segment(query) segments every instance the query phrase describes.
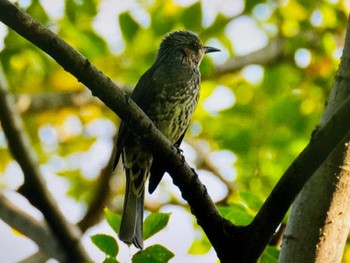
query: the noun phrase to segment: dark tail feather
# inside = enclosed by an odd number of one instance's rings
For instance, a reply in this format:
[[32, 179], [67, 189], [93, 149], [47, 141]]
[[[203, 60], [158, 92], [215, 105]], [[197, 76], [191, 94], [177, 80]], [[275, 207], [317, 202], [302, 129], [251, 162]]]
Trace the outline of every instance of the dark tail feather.
[[[152, 194], [160, 182], [166, 170], [162, 164], [156, 159], [154, 159], [151, 168], [151, 175], [149, 181], [149, 186], [148, 190], [150, 194]], [[182, 135], [180, 137], [176, 142], [174, 145], [178, 148], [179, 148], [182, 141], [185, 135], [187, 128], [186, 128]], [[181, 151], [180, 148], [179, 151]]]
[[137, 248], [142, 249], [143, 247], [143, 240], [142, 236], [143, 228], [143, 216], [144, 194], [144, 189], [138, 193], [134, 192], [132, 186], [132, 182], [130, 179], [130, 170], [126, 170], [127, 175], [126, 192], [124, 203], [124, 207], [119, 233], [119, 239], [128, 244], [133, 243]]
[[163, 166], [155, 159], [152, 164], [151, 169], [151, 177], [150, 175], [148, 190], [150, 194], [152, 194], [160, 182], [165, 172], [165, 170]]

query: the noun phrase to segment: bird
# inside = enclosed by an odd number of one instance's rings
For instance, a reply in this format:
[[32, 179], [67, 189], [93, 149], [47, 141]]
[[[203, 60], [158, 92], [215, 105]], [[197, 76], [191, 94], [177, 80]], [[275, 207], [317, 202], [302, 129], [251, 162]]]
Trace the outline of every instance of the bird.
[[[131, 94], [131, 98], [148, 116], [168, 140], [178, 148], [181, 144], [193, 113], [198, 103], [200, 87], [200, 76], [199, 65], [205, 53], [221, 51], [215, 47], [204, 46], [199, 38], [193, 31], [178, 30], [170, 33], [164, 37], [160, 45], [154, 64], [142, 75]], [[120, 240], [129, 245], [133, 244], [137, 249], [143, 249], [143, 240], [142, 236], [145, 187], [146, 180], [149, 176], [149, 193], [153, 193], [164, 175], [166, 169], [152, 154], [122, 121], [117, 135], [114, 170], [121, 156], [126, 176], [126, 189], [122, 217], [118, 236]]]

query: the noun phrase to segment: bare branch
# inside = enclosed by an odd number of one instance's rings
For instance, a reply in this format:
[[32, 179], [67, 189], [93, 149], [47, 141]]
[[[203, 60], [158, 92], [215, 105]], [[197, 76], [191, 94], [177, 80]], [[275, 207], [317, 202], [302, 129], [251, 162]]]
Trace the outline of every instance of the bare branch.
[[[215, 67], [211, 75], [204, 75], [201, 79], [213, 79], [221, 76], [227, 74], [231, 74], [240, 70], [246, 66], [254, 64], [263, 65], [263, 66], [270, 65], [274, 63], [278, 60], [285, 59], [291, 59], [289, 54], [285, 50], [285, 44], [287, 40], [281, 37], [271, 40], [265, 47], [250, 53], [246, 55], [233, 57], [229, 59], [224, 63]], [[316, 47], [320, 40], [320, 36], [314, 32], [301, 32], [299, 37], [306, 42], [308, 47]]]
[[59, 209], [55, 201], [47, 189], [36, 158], [36, 154], [30, 144], [29, 139], [23, 131], [23, 126], [15, 105], [13, 97], [8, 93], [7, 84], [4, 76], [0, 70], [0, 118], [3, 129], [8, 141], [10, 151], [21, 167], [25, 176], [25, 181], [21, 188], [22, 194], [27, 197], [29, 201], [43, 213], [47, 222], [58, 241], [66, 253], [66, 258], [70, 261], [81, 262], [85, 261], [89, 258], [79, 240], [81, 235], [79, 229], [68, 222]]
[[[293, 204], [288, 221], [281, 252], [280, 257], [281, 262], [285, 262], [292, 258], [296, 262], [341, 262], [350, 226], [348, 225], [350, 214], [350, 172], [349, 168], [350, 158], [350, 152], [349, 141], [344, 144], [340, 144], [332, 153], [307, 183], [302, 190]], [[349, 70], [350, 46], [350, 21], [348, 21], [348, 25], [343, 53], [341, 60], [341, 64], [335, 78], [334, 84], [325, 109], [321, 118], [319, 125], [324, 125], [337, 111], [339, 107], [350, 94]]]
[[53, 110], [58, 109], [64, 107], [80, 107], [87, 104], [96, 104], [101, 103], [99, 100], [91, 96], [90, 92], [84, 89], [83, 91], [75, 92], [50, 92], [37, 94], [33, 95], [28, 95], [24, 94], [15, 97], [18, 109], [21, 113], [32, 112], [36, 112], [46, 110]]
[[[85, 89], [80, 91], [60, 92], [48, 92], [31, 95], [27, 94], [22, 94], [18, 96], [15, 96], [16, 103], [20, 112], [20, 113], [33, 112], [38, 112], [46, 110], [53, 110], [65, 107], [79, 107], [90, 104], [104, 105], [98, 98], [92, 96], [88, 89]], [[126, 93], [130, 93], [131, 89], [130, 87], [124, 86], [123, 89]]]
[[41, 251], [37, 251], [39, 252], [35, 253], [28, 257], [18, 262], [19, 263], [45, 263], [51, 258], [47, 258], [49, 257]]
[[265, 248], [260, 246], [260, 253], [257, 247], [260, 244], [268, 243], [271, 238], [273, 233], [283, 218], [288, 209], [305, 184], [308, 180], [338, 145], [339, 147], [350, 139], [350, 123], [348, 119], [350, 115], [350, 95], [334, 115], [324, 125], [315, 130], [309, 143], [287, 170], [279, 181], [254, 219], [248, 228], [251, 233], [252, 242], [251, 243], [251, 251], [257, 251], [256, 259]]
[[52, 235], [50, 229], [44, 221], [40, 222], [34, 218], [17, 207], [2, 194], [0, 194], [0, 218], [9, 225], [26, 236], [31, 239], [39, 246], [42, 251], [61, 262], [66, 262], [65, 252]]
[[232, 73], [243, 68], [248, 65], [255, 64], [266, 65], [271, 63], [279, 58], [283, 55], [284, 50], [284, 46], [285, 40], [281, 39], [276, 39], [272, 41], [267, 45], [263, 48], [244, 56], [240, 56], [232, 58], [227, 61], [223, 64], [216, 67], [214, 74], [215, 77], [223, 75], [228, 73]]

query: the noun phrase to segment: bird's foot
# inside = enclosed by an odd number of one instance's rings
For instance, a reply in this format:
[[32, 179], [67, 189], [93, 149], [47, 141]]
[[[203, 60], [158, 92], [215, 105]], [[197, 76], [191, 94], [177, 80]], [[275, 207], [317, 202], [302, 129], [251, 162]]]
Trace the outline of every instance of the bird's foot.
[[181, 157], [182, 164], [183, 163], [185, 163], [185, 158], [183, 154], [183, 150], [179, 147], [175, 145], [175, 149], [176, 148], [178, 153]]

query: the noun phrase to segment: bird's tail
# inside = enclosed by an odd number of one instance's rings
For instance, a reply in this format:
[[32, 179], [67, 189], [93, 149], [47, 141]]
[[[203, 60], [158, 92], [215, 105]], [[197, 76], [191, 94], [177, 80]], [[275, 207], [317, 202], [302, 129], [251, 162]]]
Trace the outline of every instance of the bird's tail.
[[[142, 236], [143, 228], [143, 217], [144, 195], [144, 182], [137, 184], [138, 179], [144, 178], [144, 173], [140, 169], [138, 172], [138, 176], [134, 175], [132, 169], [126, 169], [126, 192], [125, 196], [123, 213], [119, 233], [119, 239], [128, 244], [133, 243], [137, 248], [142, 249], [143, 247], [143, 240]], [[135, 185], [140, 185], [140, 187], [135, 187]]]

